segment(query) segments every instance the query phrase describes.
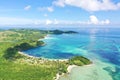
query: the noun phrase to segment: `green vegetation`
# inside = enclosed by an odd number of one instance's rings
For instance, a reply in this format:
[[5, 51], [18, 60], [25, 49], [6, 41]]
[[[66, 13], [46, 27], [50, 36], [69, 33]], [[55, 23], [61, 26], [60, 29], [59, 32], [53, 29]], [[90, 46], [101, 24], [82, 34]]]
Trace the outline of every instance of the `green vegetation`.
[[67, 31], [55, 30], [50, 30], [49, 33], [52, 34], [57, 34], [55, 35], [62, 34], [75, 34], [79, 32], [71, 31]]
[[91, 64], [92, 62], [88, 59], [82, 56], [76, 56], [70, 59], [69, 60], [69, 64], [72, 65], [74, 64], [75, 65], [81, 66]]
[[18, 51], [26, 50], [32, 48], [39, 46], [41, 46], [45, 43], [42, 41], [37, 41], [41, 38], [43, 38], [47, 35], [46, 32], [38, 30], [22, 29], [19, 30], [15, 29], [10, 29], [12, 30], [8, 30], [2, 31], [1, 29], [0, 36], [0, 80], [53, 80], [53, 76], [54, 78], [56, 75], [56, 73], [62, 73], [63, 70], [66, 70], [67, 66], [67, 63], [65, 62], [54, 61], [42, 60], [40, 59], [27, 57], [23, 55], [19, 54], [18, 55]]
[[[53, 80], [53, 76], [54, 78], [56, 75], [56, 73], [62, 74], [67, 72], [67, 68], [69, 64], [74, 64], [78, 65], [79, 63], [80, 62], [84, 64], [87, 64], [88, 62], [89, 61], [84, 58], [73, 58], [68, 61], [62, 61], [64, 62], [58, 61], [53, 61], [45, 60], [40, 58], [36, 58], [25, 56], [21, 54], [18, 54], [18, 51], [20, 51], [29, 49], [34, 48], [39, 46], [43, 46], [45, 43], [42, 41], [37, 41], [41, 38], [44, 38], [48, 33], [48, 31], [39, 30], [25, 29], [11, 29], [9, 30], [1, 30], [0, 33], [0, 80]], [[53, 34], [51, 31], [50, 34]]]
[[19, 50], [20, 51], [21, 51], [30, 49], [36, 47], [34, 46], [33, 46], [27, 43], [22, 43], [19, 45], [17, 45], [13, 47], [7, 48], [5, 52], [4, 57], [7, 59], [12, 59], [18, 57], [16, 56], [20, 56], [17, 54]]
[[[57, 61], [56, 63], [54, 62], [55, 63], [51, 62], [44, 62], [44, 64], [36, 63], [37, 64], [32, 64], [28, 62], [25, 62], [25, 60], [22, 62], [17, 63], [19, 62], [12, 62], [4, 61], [0, 62], [0, 80], [53, 80], [53, 76], [54, 78], [57, 72], [58, 72], [59, 66], [58, 67], [59, 63], [57, 66]], [[60, 64], [62, 64], [61, 62]]]
[[37, 41], [36, 44], [36, 46], [41, 46], [45, 44], [43, 41]]
[[11, 59], [15, 57], [17, 53], [17, 50], [14, 48], [10, 48], [12, 47], [8, 48], [5, 52], [4, 57], [7, 59]]
[[8, 47], [4, 47], [7, 49], [4, 51], [4, 55], [3, 56], [7, 59], [11, 59], [16, 57], [17, 55], [18, 57], [18, 51], [26, 50], [40, 46], [41, 46], [45, 43], [42, 41], [38, 41], [38, 39], [43, 38], [46, 34], [45, 33], [41, 33], [39, 30], [35, 30], [23, 29], [18, 30], [16, 29], [10, 29], [12, 30], [1, 31], [0, 34], [0, 38], [1, 36], [0, 41], [2, 43], [6, 43], [4, 44], [8, 43], [6, 44], [12, 43], [12, 45], [7, 48]]

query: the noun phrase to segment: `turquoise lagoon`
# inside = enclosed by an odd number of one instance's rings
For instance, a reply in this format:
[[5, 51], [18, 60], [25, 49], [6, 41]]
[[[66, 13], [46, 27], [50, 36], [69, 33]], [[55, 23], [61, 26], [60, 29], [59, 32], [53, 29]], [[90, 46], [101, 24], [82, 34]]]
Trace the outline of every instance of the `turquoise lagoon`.
[[49, 35], [44, 39], [43, 40], [46, 44], [45, 46], [32, 49], [25, 51], [24, 52], [29, 55], [33, 56], [46, 58], [51, 59], [67, 59], [77, 55], [80, 55], [89, 58], [93, 63], [93, 64], [85, 66], [80, 67], [76, 67], [71, 70], [71, 73], [67, 74], [66, 74], [59, 79], [62, 80], [120, 80], [120, 33], [119, 31], [120, 29], [101, 29], [95, 28], [91, 29], [71, 29], [80, 33], [78, 34], [71, 34], [53, 35]]

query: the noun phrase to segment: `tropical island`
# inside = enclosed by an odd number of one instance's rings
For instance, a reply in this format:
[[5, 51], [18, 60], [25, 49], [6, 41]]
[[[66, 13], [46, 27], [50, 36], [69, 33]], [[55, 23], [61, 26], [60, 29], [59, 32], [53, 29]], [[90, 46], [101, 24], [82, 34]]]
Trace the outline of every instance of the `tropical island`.
[[7, 80], [11, 79], [14, 80], [51, 80], [55, 79], [55, 77], [57, 73], [60, 75], [63, 73], [67, 73], [67, 67], [70, 65], [74, 65], [81, 66], [91, 64], [92, 62], [88, 59], [82, 56], [75, 56], [71, 58], [68, 60], [49, 60], [41, 58], [31, 56], [23, 54], [20, 54], [21, 51], [26, 50], [33, 48], [40, 47], [44, 46], [45, 42], [38, 39], [41, 39], [45, 37], [46, 35], [51, 34], [75, 34], [79, 32], [70, 31], [52, 30], [44, 30], [26, 29], [10, 29], [8, 30], [0, 30], [0, 66], [0, 79]]
[[49, 33], [52, 34], [57, 34], [55, 35], [64, 34], [77, 34], [79, 32], [73, 31], [67, 31], [55, 30], [49, 30]]

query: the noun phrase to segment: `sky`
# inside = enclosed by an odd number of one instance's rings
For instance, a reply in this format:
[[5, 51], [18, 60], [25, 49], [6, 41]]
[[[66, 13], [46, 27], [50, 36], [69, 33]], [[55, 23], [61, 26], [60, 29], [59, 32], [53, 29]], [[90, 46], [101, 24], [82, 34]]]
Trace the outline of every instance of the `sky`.
[[98, 25], [105, 25], [112, 24], [110, 25], [116, 24], [120, 24], [120, 0], [1, 0], [0, 3], [0, 25], [28, 25], [26, 24], [33, 25], [54, 25], [75, 25], [73, 24], [82, 25], [91, 25], [89, 24]]

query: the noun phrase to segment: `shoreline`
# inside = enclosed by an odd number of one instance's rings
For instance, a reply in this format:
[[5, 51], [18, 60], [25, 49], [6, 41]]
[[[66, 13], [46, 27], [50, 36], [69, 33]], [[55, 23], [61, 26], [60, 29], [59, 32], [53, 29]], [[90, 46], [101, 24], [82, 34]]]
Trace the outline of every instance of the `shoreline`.
[[82, 66], [73, 65], [69, 65], [67, 68], [67, 73], [65, 73], [61, 74], [61, 75], [57, 73], [56, 76], [55, 80], [59, 80], [60, 78], [66, 74], [70, 74], [73, 68], [80, 67], [89, 67], [93, 66], [93, 62], [92, 64], [90, 64]]
[[[58, 61], [63, 62], [68, 62], [70, 60], [68, 59], [52, 59], [41, 57], [32, 56], [21, 51], [18, 51], [18, 54], [20, 54], [29, 58], [37, 59], [41, 59], [41, 62], [42, 60], [44, 64], [44, 61], [53, 61], [60, 62]], [[68, 71], [65, 73], [61, 73], [63, 74], [56, 73], [56, 76], [52, 78], [54, 78], [54, 80], [59, 80], [60, 78], [66, 74], [67, 74], [71, 73], [72, 69], [76, 67], [80, 67], [76, 65], [68, 65], [66, 69]], [[48, 33], [45, 37], [38, 40], [39, 41], [49, 38], [49, 34]], [[91, 64], [87, 65], [84, 66], [90, 66]]]
[[[27, 54], [23, 53], [25, 52], [18, 51], [18, 54], [20, 54], [27, 57], [32, 58], [37, 58], [35, 59], [41, 58], [41, 60], [45, 61], [43, 60], [51, 61], [55, 61], [66, 62], [70, 59], [50, 59], [39, 57], [31, 56]], [[56, 73], [56, 77], [55, 75], [54, 80], [59, 80], [62, 75], [63, 77], [65, 73], [62, 73], [61, 75], [58, 73]], [[67, 71], [67, 73], [71, 71], [71, 69], [75, 66], [70, 66], [72, 65], [68, 66]]]
[[69, 65], [67, 69], [67, 73], [70, 73], [73, 68], [78, 67], [77, 65]]
[[36, 59], [41, 58], [43, 60], [54, 61], [58, 61], [62, 62], [66, 61], [66, 62], [70, 59], [51, 59], [40, 57], [33, 56], [23, 53], [25, 52], [18, 51], [18, 54], [20, 54], [27, 57], [34, 58], [38, 58]]
[[[24, 52], [18, 51], [18, 53], [24, 56], [35, 59], [40, 59], [38, 58], [42, 59], [40, 60], [43, 61], [44, 64], [44, 61], [55, 61], [58, 62], [56, 61], [60, 62], [58, 61], [62, 62], [66, 62], [70, 59], [51, 59], [40, 57], [37, 57], [26, 54]], [[93, 65], [93, 64], [94, 63], [82, 66], [72, 65], [68, 65], [67, 69], [67, 73], [62, 73], [61, 75], [58, 73], [57, 72], [55, 77], [54, 78], [53, 76], [54, 80], [58, 80], [63, 76], [66, 74], [70, 74], [73, 68], [78, 67], [85, 67], [89, 66], [89, 67]]]
[[[17, 53], [27, 57], [34, 58], [38, 58], [36, 59], [41, 58], [43, 60], [54, 61], [58, 61], [62, 62], [66, 61], [66, 62], [70, 59], [50, 59], [42, 57], [38, 57], [29, 55], [21, 51], [17, 51], [19, 52]], [[37, 40], [39, 41], [49, 38], [49, 35], [51, 34], [48, 34], [44, 36], [45, 37]], [[42, 46], [46, 45], [46, 43], [42, 45]]]
[[[70, 59], [50, 59], [39, 57], [31, 56], [27, 54], [23, 53], [25, 52], [18, 51], [18, 54], [20, 54], [29, 58], [31, 58], [35, 59], [36, 57], [36, 59], [41, 58], [42, 61], [46, 61], [44, 60], [49, 61], [56, 61], [60, 62], [58, 61], [62, 62], [66, 62]], [[63, 75], [67, 73], [63, 73], [61, 75], [58, 73], [57, 72], [55, 77], [54, 78], [53, 76], [54, 80], [59, 80], [61, 78], [59, 77], [65, 76]], [[76, 66], [74, 65], [75, 66], [70, 65], [67, 67], [67, 72], [68, 74], [72, 69], [73, 68]]]
[[91, 64], [81, 66], [73, 65], [69, 65], [67, 69], [68, 73], [71, 73], [71, 70], [76, 67], [90, 67], [94, 65], [93, 63]]
[[48, 38], [49, 36], [49, 34], [47, 34], [42, 38], [38, 39], [38, 41], [40, 41]]

